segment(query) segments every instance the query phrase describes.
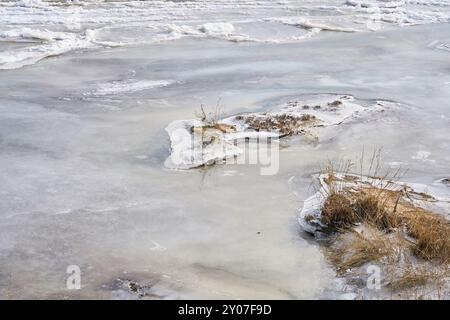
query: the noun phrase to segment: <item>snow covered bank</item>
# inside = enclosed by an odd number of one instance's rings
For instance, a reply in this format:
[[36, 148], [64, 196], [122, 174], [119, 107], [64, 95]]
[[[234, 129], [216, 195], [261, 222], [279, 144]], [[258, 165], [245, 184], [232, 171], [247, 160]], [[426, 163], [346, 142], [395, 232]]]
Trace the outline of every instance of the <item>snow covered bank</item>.
[[171, 154], [165, 163], [166, 167], [177, 169], [188, 169], [223, 161], [229, 158], [236, 157], [243, 153], [241, 142], [250, 140], [256, 142], [282, 138], [294, 135], [304, 135], [317, 141], [325, 128], [339, 125], [365, 116], [373, 112], [379, 112], [396, 105], [392, 102], [380, 101], [366, 105], [362, 102], [349, 95], [329, 95], [314, 95], [292, 100], [267, 112], [241, 114], [219, 119], [205, 119], [177, 120], [168, 125], [166, 129], [171, 141]]
[[328, 244], [323, 249], [326, 257], [337, 273], [346, 283], [342, 289], [347, 296], [350, 292], [353, 298], [376, 299], [391, 299], [394, 293], [399, 299], [422, 298], [439, 299], [450, 294], [448, 267], [448, 259], [450, 252], [449, 232], [450, 194], [443, 186], [428, 186], [421, 184], [398, 182], [394, 178], [366, 176], [337, 172], [331, 172], [315, 176], [319, 186], [317, 193], [305, 200], [298, 219], [302, 229]]

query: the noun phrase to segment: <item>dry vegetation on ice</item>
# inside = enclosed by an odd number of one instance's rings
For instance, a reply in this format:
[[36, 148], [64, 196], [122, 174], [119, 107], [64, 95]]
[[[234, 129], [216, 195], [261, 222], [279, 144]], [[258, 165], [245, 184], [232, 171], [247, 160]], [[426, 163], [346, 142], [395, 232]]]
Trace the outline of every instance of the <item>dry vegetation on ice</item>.
[[[304, 230], [312, 234], [324, 244], [325, 255], [338, 274], [356, 294], [358, 298], [441, 299], [449, 298], [450, 222], [446, 216], [450, 211], [450, 198], [428, 192], [423, 185], [399, 183], [399, 172], [380, 176], [377, 164], [376, 174], [366, 175], [350, 173], [351, 163], [347, 161], [336, 168], [329, 166], [317, 178], [320, 190], [313, 196], [306, 200], [300, 215], [299, 221]], [[375, 293], [368, 290], [364, 279], [369, 265], [379, 266], [381, 270], [381, 289]]]

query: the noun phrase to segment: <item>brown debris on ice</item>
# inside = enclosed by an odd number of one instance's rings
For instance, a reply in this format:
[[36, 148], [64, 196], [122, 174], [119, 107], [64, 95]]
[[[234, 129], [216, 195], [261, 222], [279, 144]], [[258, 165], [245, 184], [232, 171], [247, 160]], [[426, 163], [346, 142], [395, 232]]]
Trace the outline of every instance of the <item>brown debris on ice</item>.
[[382, 289], [380, 298], [388, 298], [395, 291], [398, 298], [411, 298], [412, 292], [426, 298], [450, 298], [449, 276], [450, 256], [450, 221], [442, 212], [433, 210], [433, 205], [441, 203], [447, 208], [450, 200], [414, 188], [420, 188], [418, 184], [410, 185], [398, 182], [393, 178], [352, 174], [348, 172], [336, 172], [329, 168], [318, 177], [322, 189], [316, 195], [306, 200], [299, 221], [305, 231], [315, 234], [327, 244], [324, 248], [325, 255], [338, 274], [345, 279], [351, 279], [365, 274], [365, 268], [370, 265], [377, 265], [382, 271]]

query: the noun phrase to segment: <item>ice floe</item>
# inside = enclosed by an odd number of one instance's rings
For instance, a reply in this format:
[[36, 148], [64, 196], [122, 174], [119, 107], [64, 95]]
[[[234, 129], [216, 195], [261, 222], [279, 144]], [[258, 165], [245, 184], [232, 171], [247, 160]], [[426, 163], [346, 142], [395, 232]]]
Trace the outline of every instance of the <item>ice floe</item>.
[[193, 168], [211, 164], [239, 156], [244, 153], [244, 148], [249, 146], [243, 142], [277, 142], [279, 138], [295, 135], [303, 135], [318, 139], [323, 129], [357, 119], [372, 112], [379, 112], [392, 107], [395, 103], [384, 101], [378, 101], [368, 105], [349, 95], [319, 94], [292, 100], [265, 112], [240, 114], [218, 119], [202, 119], [178, 120], [171, 123], [166, 127], [171, 143], [171, 154], [164, 164], [169, 168], [182, 169]]
[[158, 88], [168, 86], [174, 83], [174, 80], [128, 80], [120, 81], [119, 80], [100, 84], [96, 89], [86, 95], [95, 96], [103, 96], [120, 94], [128, 92], [135, 92], [153, 88]]

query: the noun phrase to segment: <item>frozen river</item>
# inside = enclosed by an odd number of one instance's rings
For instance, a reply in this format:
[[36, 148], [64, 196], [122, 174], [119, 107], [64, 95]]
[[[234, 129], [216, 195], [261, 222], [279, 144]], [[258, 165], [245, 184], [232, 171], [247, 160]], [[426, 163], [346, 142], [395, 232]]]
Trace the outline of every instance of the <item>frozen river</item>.
[[[326, 262], [318, 245], [300, 230], [296, 220], [304, 199], [313, 193], [310, 177], [329, 159], [359, 157], [363, 148], [383, 147], [384, 166], [410, 168], [405, 180], [430, 184], [450, 175], [450, 31], [447, 14], [450, 4], [444, 1], [440, 7], [422, 5], [425, 11], [413, 11], [420, 5], [402, 1], [397, 6], [377, 7], [376, 31], [368, 29], [375, 1], [346, 1], [257, 1], [228, 1], [229, 6], [217, 1], [165, 1], [97, 3], [86, 1], [50, 5], [40, 1], [21, 1], [21, 6], [10, 2], [1, 2], [0, 73], [0, 298], [138, 298], [128, 289], [126, 279], [145, 286], [147, 298], [344, 298], [345, 291]], [[344, 124], [313, 145], [300, 137], [291, 139], [280, 151], [280, 167], [277, 175], [261, 176], [257, 166], [231, 165], [177, 172], [163, 167], [171, 146], [164, 128], [173, 120], [194, 118], [201, 104], [214, 108], [219, 100], [226, 114], [263, 110], [296, 97], [317, 93], [349, 94], [365, 100], [387, 99], [400, 103], [398, 107], [359, 123]], [[70, 264], [81, 267], [81, 290], [66, 290], [67, 268]], [[220, 18], [207, 19], [218, 6], [224, 10]], [[238, 3], [243, 9], [238, 12], [231, 4]]]

